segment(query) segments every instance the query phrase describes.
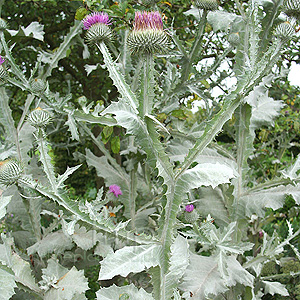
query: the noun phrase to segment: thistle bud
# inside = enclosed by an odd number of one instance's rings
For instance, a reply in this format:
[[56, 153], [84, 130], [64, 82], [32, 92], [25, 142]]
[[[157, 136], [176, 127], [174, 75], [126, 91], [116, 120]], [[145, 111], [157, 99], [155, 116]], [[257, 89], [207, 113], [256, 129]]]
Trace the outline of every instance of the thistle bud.
[[0, 80], [5, 80], [7, 77], [7, 71], [5, 67], [4, 68], [3, 64], [5, 61], [5, 59], [0, 56]]
[[51, 120], [50, 114], [46, 111], [38, 107], [29, 114], [27, 120], [31, 125], [38, 128], [43, 127], [45, 127]]
[[132, 54], [136, 54], [145, 55], [157, 53], [163, 53], [167, 51], [170, 45], [169, 39], [167, 35], [163, 30], [163, 24], [161, 16], [158, 11], [154, 12], [147, 12], [135, 12], [135, 18], [134, 25], [133, 29], [129, 35], [127, 41], [128, 46]]
[[90, 44], [94, 44], [102, 42], [108, 42], [112, 40], [113, 35], [112, 31], [109, 26], [111, 24], [111, 20], [109, 18], [108, 14], [101, 12], [94, 12], [83, 19], [84, 30], [88, 30], [85, 36], [86, 41]]
[[31, 88], [34, 93], [39, 94], [43, 92], [46, 88], [46, 84], [42, 79], [36, 78], [32, 80], [31, 84]]
[[8, 159], [4, 161], [1, 161], [0, 164], [0, 183], [7, 186], [16, 183], [20, 176], [22, 172], [22, 167], [21, 163], [18, 160], [14, 159]]
[[7, 29], [8, 28], [7, 23], [4, 19], [0, 18], [0, 31], [3, 31]]
[[276, 36], [281, 40], [285, 42], [291, 39], [295, 33], [295, 30], [293, 26], [288, 22], [283, 22], [276, 27], [275, 32], [275, 36]]
[[283, 4], [283, 8], [286, 15], [290, 17], [293, 17], [299, 20], [300, 20], [300, 1], [298, 0], [285, 0]]
[[195, 0], [195, 5], [200, 9], [213, 11], [217, 9], [219, 5], [217, 0]]
[[228, 38], [228, 42], [233, 46], [237, 46], [239, 44], [240, 40], [239, 33], [237, 32], [235, 33], [233, 33], [229, 34]]
[[199, 215], [197, 211], [195, 210], [194, 205], [190, 204], [191, 205], [186, 205], [184, 214], [185, 220], [189, 223], [193, 223], [197, 221], [199, 217]]

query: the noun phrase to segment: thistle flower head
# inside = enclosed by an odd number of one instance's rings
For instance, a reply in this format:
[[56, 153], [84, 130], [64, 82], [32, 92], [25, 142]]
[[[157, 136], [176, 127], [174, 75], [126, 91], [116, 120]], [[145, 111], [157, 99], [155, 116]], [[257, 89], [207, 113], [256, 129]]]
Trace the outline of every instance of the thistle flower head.
[[115, 197], [119, 198], [118, 197], [118, 196], [123, 194], [122, 193], [120, 186], [113, 184], [115, 185], [110, 185], [109, 188], [109, 193], [113, 193]]
[[83, 20], [84, 29], [86, 30], [90, 29], [91, 26], [95, 24], [100, 24], [111, 25], [111, 21], [109, 18], [108, 14], [107, 14], [103, 12], [94, 12], [94, 13], [87, 15]]
[[299, 20], [300, 20], [300, 1], [298, 0], [285, 0], [283, 4], [283, 8], [286, 15], [290, 17], [293, 17]]
[[275, 36], [281, 40], [283, 41], [281, 42], [286, 42], [291, 39], [294, 35], [295, 34], [295, 30], [293, 26], [288, 22], [283, 22], [276, 27], [275, 32]]
[[37, 128], [41, 128], [46, 126], [51, 120], [50, 114], [45, 110], [41, 109], [43, 108], [38, 107], [29, 114], [27, 120], [31, 125]]
[[101, 42], [107, 42], [111, 41], [113, 34], [111, 28], [108, 26], [111, 25], [111, 21], [109, 18], [108, 14], [101, 12], [94, 12], [83, 19], [83, 23], [84, 29], [88, 31], [87, 32], [85, 36], [86, 40], [89, 44], [95, 44]]
[[228, 37], [228, 42], [233, 46], [237, 46], [239, 44], [240, 40], [239, 34], [238, 32], [235, 32], [231, 33]]
[[185, 211], [188, 212], [192, 212], [194, 209], [194, 205], [192, 204], [187, 205], [185, 207]]
[[36, 78], [34, 79], [30, 82], [32, 91], [35, 93], [39, 94], [43, 92], [46, 88], [46, 84], [43, 80], [39, 78]]
[[160, 14], [158, 11], [150, 12], [142, 11], [144, 12], [136, 12], [134, 24], [132, 32], [129, 34], [127, 42], [129, 48], [132, 54], [136, 54], [144, 55], [158, 53], [163, 53], [167, 51], [169, 47], [170, 43], [167, 34], [164, 32], [162, 19]]
[[5, 61], [5, 59], [0, 56], [0, 65], [2, 65]]
[[188, 204], [190, 205], [186, 205], [185, 208], [184, 216], [186, 221], [189, 223], [193, 223], [197, 221], [199, 219], [199, 215], [195, 208], [193, 204]]
[[0, 183], [8, 186], [9, 185], [16, 183], [19, 178], [21, 174], [23, 169], [21, 164], [18, 160], [14, 159], [8, 159], [4, 161], [1, 161], [0, 164]]

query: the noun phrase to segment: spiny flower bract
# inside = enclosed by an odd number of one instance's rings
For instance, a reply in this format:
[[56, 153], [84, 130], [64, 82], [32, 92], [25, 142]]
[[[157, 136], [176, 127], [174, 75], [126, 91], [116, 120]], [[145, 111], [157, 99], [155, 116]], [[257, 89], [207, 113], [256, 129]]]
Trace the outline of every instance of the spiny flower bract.
[[85, 30], [87, 30], [87, 32], [85, 36], [86, 40], [89, 44], [93, 44], [101, 42], [107, 42], [111, 41], [113, 33], [109, 26], [110, 24], [111, 26], [111, 21], [107, 13], [101, 12], [95, 12], [89, 15], [88, 15], [84, 18], [82, 22]]
[[0, 162], [0, 183], [7, 186], [13, 184], [17, 182], [21, 174], [23, 169], [21, 163], [16, 159], [8, 159]]
[[38, 107], [29, 114], [27, 120], [31, 125], [37, 128], [44, 127], [48, 124], [51, 120], [50, 114], [45, 110], [41, 109], [43, 108]]
[[208, 10], [213, 11], [217, 9], [219, 5], [217, 0], [195, 0], [195, 5], [199, 8], [204, 10]]
[[288, 41], [289, 40], [294, 36], [295, 32], [295, 30], [293, 26], [288, 22], [283, 22], [276, 27], [275, 32], [275, 36], [276, 36], [281, 40], [284, 42]]
[[290, 17], [293, 17], [299, 20], [300, 20], [300, 1], [298, 0], [285, 0], [283, 4], [283, 8], [286, 15]]
[[164, 32], [162, 19], [160, 14], [158, 11], [150, 12], [142, 11], [144, 12], [139, 11], [135, 13], [135, 19], [133, 29], [128, 37], [127, 43], [130, 50], [132, 54], [137, 54], [144, 55], [158, 53], [163, 53], [167, 51], [169, 47], [170, 42], [166, 33]]

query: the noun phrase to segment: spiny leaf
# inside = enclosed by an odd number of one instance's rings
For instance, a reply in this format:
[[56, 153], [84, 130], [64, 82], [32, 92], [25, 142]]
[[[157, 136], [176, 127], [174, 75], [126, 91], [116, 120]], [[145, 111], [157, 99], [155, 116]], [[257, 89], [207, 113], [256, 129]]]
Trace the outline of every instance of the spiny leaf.
[[124, 300], [128, 299], [133, 300], [154, 300], [152, 296], [146, 292], [141, 288], [140, 289], [136, 288], [133, 284], [129, 284], [131, 285], [120, 287], [114, 285], [108, 288], [101, 288], [97, 293], [96, 291], [97, 299], [100, 300], [120, 300], [124, 299]]
[[126, 246], [112, 254], [109, 254], [101, 263], [101, 267], [99, 276], [99, 280], [105, 280], [110, 279], [117, 275], [122, 275], [120, 276], [126, 277], [129, 273], [134, 272], [136, 273], [144, 270], [147, 268], [153, 267], [159, 265], [161, 256], [161, 246], [157, 244], [148, 244], [150, 245], [130, 246]]

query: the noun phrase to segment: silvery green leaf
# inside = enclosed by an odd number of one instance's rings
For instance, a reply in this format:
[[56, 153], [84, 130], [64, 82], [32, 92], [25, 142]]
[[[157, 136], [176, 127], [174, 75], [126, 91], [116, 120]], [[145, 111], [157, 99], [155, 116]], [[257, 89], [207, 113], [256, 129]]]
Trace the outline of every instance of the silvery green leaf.
[[173, 300], [181, 300], [182, 299], [178, 290], [174, 290], [173, 295]]
[[58, 175], [57, 180], [57, 189], [63, 188], [64, 186], [63, 184], [65, 180], [67, 180], [70, 175], [78, 169], [81, 165], [76, 165], [78, 166], [72, 167], [71, 168], [67, 166], [67, 170], [61, 175]]
[[78, 294], [74, 296], [73, 296], [72, 300], [87, 300], [86, 296], [84, 295], [86, 294]]
[[78, 131], [75, 119], [74, 118], [72, 115], [73, 114], [68, 114], [68, 120], [65, 122], [65, 126], [66, 124], [69, 128], [70, 133], [71, 131], [71, 136], [73, 140], [77, 140], [78, 141], [80, 140]]
[[0, 219], [4, 217], [6, 213], [6, 207], [9, 203], [11, 200], [12, 196], [5, 196], [1, 195], [0, 200]]
[[226, 291], [227, 289], [222, 278], [218, 269], [218, 263], [214, 258], [210, 257], [202, 256], [191, 253], [190, 256], [190, 263], [188, 267], [184, 276], [182, 284], [180, 285], [180, 289], [184, 291], [183, 297], [186, 299], [190, 299], [190, 293], [192, 293], [195, 300], [205, 300], [210, 296], [219, 294]]
[[233, 286], [239, 283], [245, 286], [248, 286], [253, 287], [254, 279], [255, 279], [253, 275], [243, 268], [240, 263], [236, 260], [235, 256], [231, 255], [232, 256], [225, 256], [226, 269], [225, 270], [227, 274], [224, 278], [225, 281], [227, 286]]
[[100, 233], [99, 232], [97, 236], [98, 242], [94, 250], [94, 254], [97, 255], [104, 257], [105, 257], [109, 254], [113, 254], [114, 252], [110, 242], [109, 242], [105, 236]]
[[169, 272], [166, 274], [165, 279], [166, 284], [165, 285], [165, 291], [164, 295], [165, 299], [170, 299], [173, 293], [177, 286], [179, 281], [184, 274], [187, 267], [189, 263], [189, 247], [187, 239], [182, 237], [183, 236], [178, 235], [175, 240], [171, 247], [171, 252]]
[[270, 125], [274, 126], [274, 119], [280, 115], [280, 110], [284, 107], [285, 103], [281, 100], [276, 101], [272, 98], [268, 96], [267, 91], [265, 94], [259, 95], [255, 98], [256, 97], [251, 97], [252, 101], [246, 101], [252, 106], [252, 110], [251, 123], [255, 128], [258, 128], [263, 125]]
[[66, 250], [67, 250], [71, 249], [74, 245], [72, 242], [72, 238], [67, 236], [60, 230], [53, 233], [51, 233], [44, 238], [40, 241], [29, 247], [27, 250], [28, 255], [33, 254], [37, 252], [40, 257], [42, 258], [46, 256], [46, 255], [50, 253], [55, 252], [57, 255], [62, 253]]
[[0, 105], [0, 122], [3, 126], [5, 131], [5, 139], [9, 141], [15, 141], [16, 135], [16, 130], [13, 117], [12, 116], [12, 112], [9, 105], [9, 98], [4, 87], [0, 87], [0, 100], [1, 98]]
[[[221, 154], [215, 149], [210, 148], [206, 148], [195, 158], [195, 162], [202, 163], [210, 163], [213, 161], [214, 163], [218, 162], [223, 165], [226, 165], [233, 168], [233, 169], [237, 169], [237, 165], [235, 160], [231, 157], [227, 157]], [[188, 153], [189, 149], [193, 147], [194, 143], [188, 140], [178, 139], [172, 139], [168, 146], [167, 150], [170, 154], [170, 159], [172, 162], [176, 161], [183, 162]]]
[[265, 294], [269, 294], [268, 293], [272, 295], [277, 294], [279, 294], [283, 296], [289, 296], [289, 292], [288, 291], [285, 287], [284, 285], [279, 282], [274, 282], [262, 280], [264, 281], [262, 281], [264, 285]]
[[78, 224], [75, 227], [75, 231], [72, 236], [73, 241], [77, 244], [77, 246], [83, 249], [84, 250], [88, 250], [92, 248], [97, 242], [98, 241], [97, 236], [97, 232], [94, 230], [89, 230], [88, 232], [84, 226], [81, 227], [80, 228]]
[[14, 246], [12, 238], [6, 238], [3, 234], [2, 236], [3, 244], [0, 244], [0, 271], [1, 269], [1, 263], [9, 268], [14, 274], [14, 280], [19, 283], [28, 288], [38, 293], [42, 292], [41, 291], [36, 283], [31, 270], [29, 262], [22, 259], [17, 253], [12, 250], [13, 245]]
[[101, 263], [101, 267], [99, 275], [99, 280], [103, 280], [110, 279], [117, 275], [125, 277], [132, 272], [137, 273], [142, 271], [148, 268], [153, 267], [159, 265], [161, 257], [161, 253], [162, 247], [157, 244], [148, 244], [150, 245], [130, 246], [126, 246], [112, 254], [107, 255], [107, 256]]
[[56, 260], [49, 259], [47, 268], [42, 270], [43, 274], [42, 277], [43, 279], [40, 283], [41, 285], [48, 281], [49, 284], [48, 289], [45, 295], [44, 300], [51, 300], [55, 299], [60, 300], [71, 300], [76, 295], [84, 293], [88, 288], [88, 280], [84, 276], [84, 271], [82, 270], [78, 271], [74, 266], [69, 270], [60, 265]]
[[200, 20], [201, 15], [199, 13], [199, 9], [196, 7], [192, 7], [192, 8], [188, 10], [185, 12], [184, 11], [184, 15], [189, 16], [187, 15], [191, 15], [193, 16], [198, 20]]
[[201, 214], [205, 216], [209, 214], [214, 218], [217, 225], [222, 227], [227, 226], [230, 222], [229, 210], [228, 207], [230, 207], [225, 196], [224, 196], [222, 191], [218, 186], [214, 189], [210, 187], [202, 187], [199, 191], [199, 200], [197, 200], [196, 205], [197, 209], [201, 212]]
[[44, 25], [37, 23], [39, 22], [34, 21], [26, 27], [20, 26], [18, 31], [16, 30], [7, 30], [11, 35], [12, 36], [20, 36], [20, 37], [24, 36], [28, 37], [32, 37], [39, 40], [43, 41], [45, 32], [43, 31], [44, 27]]
[[178, 181], [178, 185], [177, 185], [179, 189], [183, 189], [187, 191], [191, 189], [196, 188], [203, 186], [210, 186], [214, 188], [220, 184], [229, 183], [231, 178], [235, 178], [235, 171], [231, 168], [225, 165], [218, 163], [204, 163], [197, 165], [193, 168], [186, 170], [181, 176]]
[[87, 74], [88, 77], [90, 73], [97, 69], [100, 64], [93, 65], [89, 65], [87, 64], [85, 65], [84, 66], [85, 70]]
[[213, 29], [216, 33], [218, 30], [223, 31], [227, 31], [229, 28], [231, 24], [231, 23], [238, 19], [242, 19], [240, 18], [242, 17], [235, 14], [226, 12], [227, 11], [222, 11], [216, 10], [218, 11], [213, 11], [209, 12], [207, 17], [208, 23], [210, 23], [213, 27]]
[[141, 288], [139, 289], [137, 288], [132, 284], [129, 285], [120, 287], [113, 285], [108, 288], [102, 288], [98, 291], [96, 292], [97, 298], [97, 300], [122, 300], [120, 299], [129, 300], [154, 300], [154, 298], [143, 289]]
[[281, 172], [285, 178], [288, 178], [292, 180], [296, 179], [300, 176], [296, 173], [299, 173], [300, 167], [300, 155], [298, 155], [296, 160], [294, 164], [289, 167], [285, 170], [281, 171]]
[[253, 214], [263, 217], [265, 213], [265, 210], [267, 207], [276, 210], [283, 206], [285, 198], [285, 196], [289, 194], [292, 195], [298, 205], [300, 202], [300, 188], [297, 186], [288, 185], [286, 186], [280, 186], [272, 188], [266, 189], [250, 192], [243, 196], [241, 196], [239, 204], [241, 209], [244, 211], [247, 216], [251, 216]]
[[35, 130], [33, 126], [32, 126], [27, 122], [25, 122], [19, 132], [19, 138], [21, 155], [23, 164], [27, 167], [29, 160], [33, 159], [28, 155], [29, 150], [33, 148], [34, 140], [33, 134]]
[[15, 293], [14, 288], [17, 288], [16, 281], [15, 283], [14, 276], [10, 270], [5, 267], [0, 263], [0, 300], [7, 300], [11, 298]]
[[75, 230], [75, 226], [78, 220], [76, 219], [69, 222], [68, 222], [64, 219], [62, 219], [62, 229], [64, 234], [67, 235], [71, 235], [73, 234]]

